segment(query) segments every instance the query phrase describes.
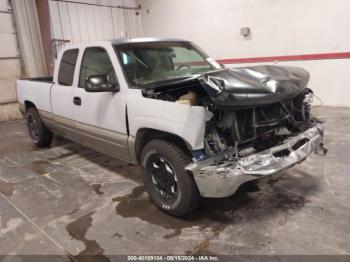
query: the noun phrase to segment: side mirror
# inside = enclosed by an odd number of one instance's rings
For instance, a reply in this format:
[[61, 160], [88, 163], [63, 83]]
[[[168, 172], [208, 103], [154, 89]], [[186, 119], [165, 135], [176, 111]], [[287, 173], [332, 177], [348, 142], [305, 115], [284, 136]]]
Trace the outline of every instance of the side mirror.
[[118, 92], [119, 90], [119, 85], [115, 83], [111, 83], [109, 77], [106, 75], [93, 75], [89, 77], [88, 77], [85, 82], [85, 90], [88, 92]]

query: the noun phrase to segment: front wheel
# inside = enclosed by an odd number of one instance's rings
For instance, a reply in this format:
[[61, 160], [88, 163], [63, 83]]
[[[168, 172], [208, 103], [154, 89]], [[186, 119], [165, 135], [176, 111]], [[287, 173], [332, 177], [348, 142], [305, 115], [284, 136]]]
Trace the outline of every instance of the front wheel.
[[173, 144], [164, 140], [153, 140], [144, 147], [141, 157], [141, 167], [145, 186], [153, 202], [163, 211], [174, 216], [180, 216], [185, 215], [193, 211], [199, 203], [200, 197], [197, 187], [191, 175], [186, 172], [185, 167], [190, 161], [190, 157], [185, 154], [180, 148]]

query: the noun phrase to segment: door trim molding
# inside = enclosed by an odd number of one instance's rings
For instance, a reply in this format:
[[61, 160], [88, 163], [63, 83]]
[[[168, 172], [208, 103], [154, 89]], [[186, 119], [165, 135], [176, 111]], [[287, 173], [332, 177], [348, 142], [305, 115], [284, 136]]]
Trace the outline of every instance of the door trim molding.
[[38, 110], [43, 122], [50, 128], [66, 137], [93, 149], [107, 154], [113, 156], [120, 158], [124, 160], [129, 160], [128, 135], [110, 130], [90, 125], [67, 118], [60, 116], [54, 114], [43, 110]]

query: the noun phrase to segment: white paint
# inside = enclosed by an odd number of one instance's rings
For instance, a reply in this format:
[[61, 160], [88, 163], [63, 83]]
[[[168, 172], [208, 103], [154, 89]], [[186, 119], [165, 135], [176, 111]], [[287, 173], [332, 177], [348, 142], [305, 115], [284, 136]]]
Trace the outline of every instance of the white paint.
[[[16, 86], [17, 88], [17, 93], [18, 101], [23, 104], [26, 100], [30, 101], [35, 104], [37, 108], [45, 111], [50, 112], [52, 111], [51, 107], [50, 96], [50, 88], [52, 84], [43, 82], [39, 82], [27, 80], [17, 80]], [[72, 103], [72, 97], [69, 97], [69, 102]], [[64, 104], [64, 100], [62, 100], [62, 104]]]
[[91, 92], [86, 92], [83, 88], [79, 88], [79, 75], [81, 68], [81, 62], [83, 58], [83, 54], [86, 48], [92, 45], [102, 46], [108, 54], [113, 66], [119, 81], [124, 78], [120, 67], [114, 50], [110, 42], [100, 42], [96, 44], [81, 45], [78, 58], [73, 85], [74, 92], [74, 96], [81, 97], [82, 105], [77, 107], [73, 105], [74, 115], [73, 117], [75, 121], [86, 124], [114, 131], [120, 133], [126, 134], [126, 121], [125, 117], [126, 95], [126, 83], [121, 84], [119, 92], [99, 92], [95, 93]]
[[177, 135], [185, 140], [190, 145], [193, 150], [204, 148], [204, 140], [205, 124], [211, 114], [203, 107], [197, 106], [191, 106], [183, 104], [160, 100], [147, 98], [143, 97], [140, 89], [128, 89], [127, 102], [128, 107], [129, 125], [130, 133], [132, 136], [136, 136], [138, 130], [142, 128], [148, 128], [162, 131]]
[[[321, 53], [344, 52], [349, 51], [350, 37], [348, 33], [350, 1], [344, 0], [333, 1], [329, 0], [312, 0], [304, 1], [300, 0], [286, 1], [258, 0], [223, 0], [217, 1], [189, 0], [139, 0], [143, 10], [141, 19], [143, 36], [176, 37], [183, 38], [196, 42], [215, 59], [251, 57], [306, 54], [311, 53]], [[338, 60], [310, 61], [285, 62], [280, 64], [291, 64], [307, 68], [311, 73], [311, 79], [310, 86], [320, 97], [326, 105], [350, 106], [350, 101], [347, 90], [350, 79], [349, 69], [350, 59]], [[240, 33], [240, 27], [250, 27], [251, 35], [245, 38]], [[149, 9], [150, 13], [145, 12]]]
[[[73, 86], [62, 86], [54, 84], [52, 88], [50, 83], [46, 83], [26, 80], [17, 80], [17, 92], [19, 101], [22, 103], [27, 100], [33, 102], [38, 109], [53, 113], [53, 114], [78, 121], [82, 123], [100, 127], [121, 133], [126, 135], [125, 116], [125, 109], [127, 104], [128, 109], [129, 125], [130, 134], [134, 137], [141, 128], [148, 128], [163, 131], [180, 136], [194, 149], [199, 149], [204, 147], [204, 141], [205, 123], [212, 115], [204, 107], [194, 106], [147, 98], [143, 97], [142, 93], [140, 89], [131, 89], [128, 85], [113, 49], [110, 41], [102, 41], [85, 44], [77, 44], [64, 48], [59, 55], [56, 64], [54, 75], [54, 82], [57, 83], [57, 79], [59, 64], [62, 55], [67, 49], [74, 48], [80, 48], [74, 75]], [[83, 51], [89, 46], [100, 46], [106, 49], [109, 54], [115, 70], [120, 87], [119, 93], [94, 93], [88, 94], [85, 90], [78, 87], [78, 81], [80, 69], [79, 63], [81, 63]], [[82, 104], [87, 103], [88, 107], [77, 108], [73, 106], [73, 96], [78, 96], [82, 97]]]

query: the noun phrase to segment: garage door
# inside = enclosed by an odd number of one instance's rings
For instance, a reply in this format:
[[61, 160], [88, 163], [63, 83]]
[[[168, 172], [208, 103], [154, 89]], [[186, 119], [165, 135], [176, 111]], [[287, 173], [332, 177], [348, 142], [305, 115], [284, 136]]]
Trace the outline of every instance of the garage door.
[[15, 87], [16, 78], [20, 77], [21, 73], [21, 63], [19, 57], [19, 51], [18, 53], [16, 34], [14, 29], [12, 13], [11, 9], [9, 6], [8, 0], [0, 0], [0, 37], [1, 41], [0, 50], [0, 121], [6, 121], [14, 119], [20, 117], [20, 113], [18, 111]]

